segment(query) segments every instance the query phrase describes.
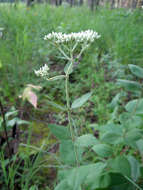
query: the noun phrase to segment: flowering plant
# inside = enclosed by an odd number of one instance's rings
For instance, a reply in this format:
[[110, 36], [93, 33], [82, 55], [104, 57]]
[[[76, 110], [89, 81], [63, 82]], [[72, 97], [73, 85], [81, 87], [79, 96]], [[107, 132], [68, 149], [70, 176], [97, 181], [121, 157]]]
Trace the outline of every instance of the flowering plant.
[[[64, 77], [65, 81], [65, 85], [66, 101], [66, 107], [68, 118], [70, 133], [72, 141], [73, 144], [75, 140], [75, 135], [73, 129], [73, 125], [72, 121], [71, 110], [82, 106], [90, 97], [92, 93], [88, 93], [75, 100], [72, 104], [70, 103], [69, 90], [69, 76], [73, 71], [73, 65], [76, 58], [76, 60], [80, 58], [82, 54], [89, 46], [94, 40], [100, 38], [100, 35], [96, 32], [92, 30], [87, 30], [82, 32], [66, 34], [59, 32], [60, 33], [53, 32], [45, 36], [44, 39], [51, 43], [54, 47], [56, 47], [68, 62], [64, 69], [65, 75], [60, 75], [49, 78], [49, 68], [46, 64], [38, 70], [34, 71], [36, 75], [41, 77], [49, 81], [63, 79]], [[74, 149], [76, 160], [77, 165], [79, 165], [78, 154], [77, 150], [76, 149], [74, 145]], [[76, 57], [75, 58], [74, 53], [77, 47], [79, 48], [80, 46], [80, 51]]]
[[[54, 32], [50, 33], [47, 35], [45, 35], [44, 40], [46, 40], [59, 50], [59, 51], [69, 63], [65, 69], [67, 69], [67, 74], [66, 72], [67, 75], [71, 73], [68, 73], [69, 72], [71, 72], [73, 65], [74, 61], [79, 59], [84, 51], [87, 49], [94, 40], [100, 38], [100, 35], [96, 32], [92, 30], [85, 30], [87, 31], [82, 31], [77, 33], [73, 33], [67, 34], [60, 32], [58, 33]], [[64, 78], [64, 76], [62, 75], [51, 78], [48, 78], [48, 74], [49, 68], [46, 64], [38, 70], [36, 71], [35, 69], [35, 74], [38, 76], [40, 76], [48, 80], [55, 80], [60, 78]], [[77, 51], [77, 48], [80, 48], [78, 55], [74, 56], [75, 51]], [[67, 68], [68, 66], [68, 70]]]
[[[91, 97], [92, 93], [90, 92], [83, 95], [79, 98], [78, 98], [71, 103], [69, 93], [69, 77], [70, 75], [73, 71], [73, 66], [76, 60], [77, 62], [79, 58], [80, 58], [82, 54], [90, 45], [94, 40], [100, 38], [100, 35], [96, 32], [92, 30], [86, 30], [88, 31], [84, 31], [76, 33], [65, 34], [60, 32], [60, 33], [53, 32], [45, 36], [44, 39], [54, 46], [54, 47], [58, 49], [61, 54], [62, 54], [64, 59], [68, 61], [64, 69], [64, 75], [60, 75], [49, 78], [49, 68], [46, 64], [38, 70], [34, 71], [36, 75], [41, 77], [49, 81], [63, 79], [65, 80], [65, 84], [66, 104], [66, 108], [64, 109], [67, 113], [68, 121], [68, 127], [66, 128], [62, 126], [56, 127], [58, 126], [52, 125], [51, 127], [52, 131], [57, 138], [61, 141], [60, 144], [60, 158], [64, 164], [76, 165], [76, 168], [79, 168], [81, 162], [82, 150], [78, 147], [76, 145], [77, 134], [75, 134], [75, 128], [77, 132], [77, 128], [74, 121], [74, 120], [72, 116], [72, 110], [80, 107]], [[59, 189], [58, 185], [55, 189], [55, 190]], [[63, 190], [63, 186], [59, 188]], [[79, 188], [73, 188], [77, 190]], [[63, 111], [63, 110], [63, 106], [61, 110]], [[50, 128], [50, 124], [48, 127]]]
[[[120, 97], [125, 96], [121, 93], [116, 95], [113, 99], [111, 103], [114, 108], [111, 118], [103, 127], [94, 124], [90, 125], [97, 130], [99, 135], [97, 139], [93, 134], [86, 134], [79, 136], [78, 129], [72, 115], [72, 111], [80, 107], [91, 97], [92, 93], [90, 92], [83, 95], [75, 100], [71, 104], [69, 89], [69, 76], [74, 70], [73, 66], [75, 59], [79, 59], [82, 54], [92, 42], [100, 37], [97, 33], [91, 30], [88, 30], [83, 32], [67, 34], [52, 32], [43, 38], [56, 47], [67, 61], [67, 63], [64, 69], [64, 75], [60, 75], [49, 78], [49, 67], [45, 65], [35, 72], [35, 74], [49, 81], [53, 80], [64, 79], [65, 83], [66, 104], [66, 108], [58, 105], [58, 108], [67, 113], [68, 123], [67, 127], [54, 124], [49, 124], [48, 126], [54, 135], [59, 139], [60, 145], [59, 150], [60, 160], [64, 167], [60, 170], [59, 175], [60, 183], [56, 186], [54, 190], [83, 190], [108, 189], [115, 189], [119, 187], [119, 189], [136, 189], [143, 190], [138, 184], [140, 184], [142, 166], [134, 156], [134, 152], [140, 152], [142, 160], [143, 150], [143, 140], [142, 138], [143, 130], [139, 127], [142, 126], [143, 104], [143, 98], [141, 98], [142, 90], [142, 86], [140, 83], [128, 80], [118, 80], [118, 84], [130, 92], [136, 92], [136, 96], [139, 95], [139, 99], [135, 99], [127, 103], [122, 110], [126, 110], [118, 115], [118, 112], [120, 104]], [[135, 65], [129, 65], [129, 68], [133, 75], [142, 79], [143, 77], [143, 69]], [[83, 159], [83, 153], [86, 158], [86, 153], [90, 152], [95, 153], [94, 159], [94, 163], [89, 163], [90, 159]], [[119, 179], [123, 184], [115, 183], [115, 178]], [[125, 180], [122, 180], [123, 176]]]

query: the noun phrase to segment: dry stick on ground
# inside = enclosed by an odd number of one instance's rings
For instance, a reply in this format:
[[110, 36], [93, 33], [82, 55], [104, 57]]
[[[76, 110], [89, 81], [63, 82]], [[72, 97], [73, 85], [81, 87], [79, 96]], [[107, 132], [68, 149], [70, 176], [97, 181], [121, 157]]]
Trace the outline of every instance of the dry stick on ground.
[[1, 101], [0, 102], [0, 107], [1, 113], [3, 120], [3, 124], [2, 125], [5, 133], [6, 141], [8, 149], [9, 157], [11, 156], [11, 151], [8, 139], [7, 127], [6, 122], [4, 109]]

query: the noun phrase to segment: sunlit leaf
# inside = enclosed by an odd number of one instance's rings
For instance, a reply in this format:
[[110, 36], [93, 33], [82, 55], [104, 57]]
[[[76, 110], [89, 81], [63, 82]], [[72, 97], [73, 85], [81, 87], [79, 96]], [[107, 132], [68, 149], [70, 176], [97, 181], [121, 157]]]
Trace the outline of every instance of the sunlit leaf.
[[143, 99], [136, 99], [134, 100], [133, 100], [129, 102], [126, 104], [125, 109], [129, 112], [135, 114], [139, 114], [140, 115], [141, 114], [142, 116], [143, 112]]
[[77, 138], [75, 143], [76, 143], [77, 146], [85, 147], [89, 147], [94, 145], [99, 142], [98, 141], [92, 134], [86, 134], [84, 135], [83, 135]]
[[92, 150], [96, 152], [97, 154], [98, 155], [102, 157], [107, 157], [112, 156], [113, 152], [112, 148], [110, 148], [112, 147], [106, 144], [96, 144], [98, 145], [94, 145], [92, 148]]
[[74, 101], [71, 106], [72, 109], [79, 108], [80, 107], [91, 97], [92, 93], [90, 92], [91, 93], [87, 93], [82, 96], [79, 98], [75, 100]]
[[134, 92], [140, 92], [142, 88], [140, 84], [140, 83], [134, 81], [126, 80], [118, 79], [117, 82], [117, 84], [121, 86], [122, 87], [124, 87], [127, 91]]
[[130, 64], [129, 63], [129, 68], [132, 73], [136, 76], [140, 78], [143, 78], [143, 68], [140, 67], [136, 65]]

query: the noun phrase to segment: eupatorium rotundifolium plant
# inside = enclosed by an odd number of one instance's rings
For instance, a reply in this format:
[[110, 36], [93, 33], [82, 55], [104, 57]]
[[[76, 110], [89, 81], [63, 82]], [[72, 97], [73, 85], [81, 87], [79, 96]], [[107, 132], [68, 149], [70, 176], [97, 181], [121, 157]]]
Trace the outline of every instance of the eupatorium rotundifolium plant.
[[[74, 60], [75, 60], [79, 59], [82, 54], [89, 46], [94, 40], [99, 38], [101, 37], [96, 31], [90, 30], [85, 30], [87, 31], [82, 31], [80, 32], [67, 34], [60, 32], [53, 32], [46, 35], [45, 34], [44, 40], [48, 41], [50, 43], [60, 51], [63, 56], [63, 58], [67, 60], [71, 63], [69, 68], [66, 70], [72, 70], [72, 68]], [[51, 78], [49, 78], [49, 68], [46, 64], [39, 69], [40, 70], [35, 70], [35, 74], [38, 76], [45, 78], [44, 79], [50, 80], [54, 80], [65, 77], [62, 75]], [[78, 56], [77, 54], [75, 58], [74, 56], [74, 53], [77, 52], [78, 52]], [[79, 50], [80, 48], [80, 52]]]
[[[66, 107], [68, 118], [69, 126], [72, 142], [76, 141], [75, 140], [75, 137], [73, 127], [73, 119], [71, 113], [72, 109], [75, 109], [80, 107], [90, 98], [91, 94], [92, 93], [88, 93], [83, 95], [79, 98], [77, 99], [71, 104], [69, 94], [69, 76], [73, 71], [73, 66], [75, 61], [78, 61], [82, 54], [90, 45], [95, 40], [101, 37], [100, 36], [97, 32], [96, 32], [92, 30], [85, 30], [87, 31], [82, 31], [77, 33], [73, 33], [67, 34], [59, 32], [59, 33], [54, 32], [50, 33], [44, 37], [44, 41], [45, 40], [59, 50], [63, 57], [62, 58], [68, 61], [64, 69], [64, 75], [60, 75], [49, 78], [49, 68], [46, 64], [38, 70], [35, 70], [35, 74], [49, 81], [60, 79], [64, 79], [65, 81], [65, 85], [66, 103]], [[75, 145], [74, 148], [77, 165], [79, 165], [78, 160], [78, 155]]]

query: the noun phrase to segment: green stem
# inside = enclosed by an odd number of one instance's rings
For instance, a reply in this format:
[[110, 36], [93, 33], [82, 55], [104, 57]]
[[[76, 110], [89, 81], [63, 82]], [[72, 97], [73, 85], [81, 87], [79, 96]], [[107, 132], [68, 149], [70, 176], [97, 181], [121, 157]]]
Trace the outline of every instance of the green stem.
[[67, 107], [68, 119], [70, 130], [72, 140], [74, 143], [74, 136], [72, 128], [71, 115], [70, 106], [69, 91], [68, 82], [69, 84], [69, 75], [66, 75], [65, 86], [66, 93], [66, 97]]
[[142, 190], [143, 190], [142, 188], [138, 186], [135, 182], [128, 177], [126, 176], [124, 176], [128, 181], [134, 185], [137, 189]]
[[65, 83], [66, 97], [67, 107], [68, 119], [70, 131], [71, 137], [73, 144], [76, 158], [77, 166], [78, 167], [79, 166], [78, 157], [77, 150], [74, 144], [75, 139], [74, 134], [72, 127], [72, 123], [71, 110], [70, 105], [69, 90], [69, 74], [67, 74], [66, 77]]

